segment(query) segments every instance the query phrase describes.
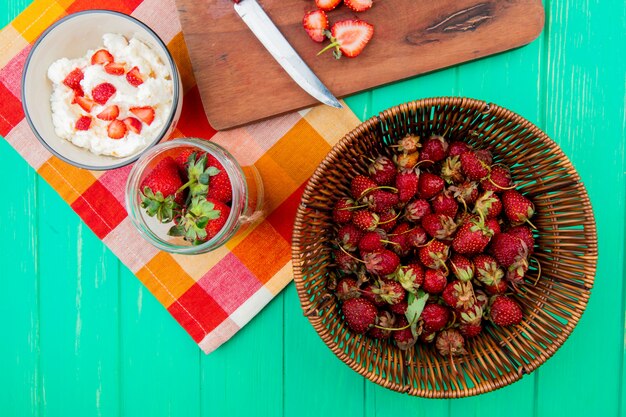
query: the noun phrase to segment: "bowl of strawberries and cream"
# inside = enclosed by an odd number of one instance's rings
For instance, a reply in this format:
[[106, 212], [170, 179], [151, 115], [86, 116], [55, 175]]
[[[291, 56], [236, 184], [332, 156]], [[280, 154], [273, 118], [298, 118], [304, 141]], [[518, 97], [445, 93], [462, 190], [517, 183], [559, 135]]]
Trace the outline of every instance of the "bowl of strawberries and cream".
[[78, 167], [95, 170], [113, 169], [133, 162], [146, 150], [168, 136], [174, 128], [182, 107], [181, 82], [177, 68], [163, 41], [143, 23], [128, 15], [106, 10], [91, 10], [70, 15], [58, 21], [42, 34], [29, 53], [23, 73], [22, 86], [23, 105], [27, 120], [38, 139], [56, 156]]

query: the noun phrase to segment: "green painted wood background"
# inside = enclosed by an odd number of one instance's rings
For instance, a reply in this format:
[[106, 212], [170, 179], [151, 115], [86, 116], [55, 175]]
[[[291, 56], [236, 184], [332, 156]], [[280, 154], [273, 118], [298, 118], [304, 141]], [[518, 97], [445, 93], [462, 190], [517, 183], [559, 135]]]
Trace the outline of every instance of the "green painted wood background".
[[[392, 105], [419, 98], [441, 95], [471, 96], [506, 106], [539, 125], [558, 143], [573, 162], [588, 188], [598, 222], [600, 256], [596, 281], [588, 308], [569, 340], [549, 361], [521, 381], [492, 393], [460, 400], [431, 400], [409, 397], [382, 388], [355, 374], [328, 350], [302, 315], [293, 283], [232, 340], [206, 357], [137, 279], [116, 259], [45, 182], [4, 141], [0, 139], [0, 174], [5, 197], [0, 205], [0, 243], [2, 298], [0, 305], [0, 416], [402, 416], [577, 416], [581, 415], [622, 416], [624, 408], [624, 313], [626, 165], [625, 160], [626, 9], [623, 0], [545, 0], [546, 24], [543, 34], [529, 46], [350, 97], [347, 102], [362, 120]], [[26, 0], [4, 0], [0, 5], [0, 22], [3, 27], [30, 2]]]

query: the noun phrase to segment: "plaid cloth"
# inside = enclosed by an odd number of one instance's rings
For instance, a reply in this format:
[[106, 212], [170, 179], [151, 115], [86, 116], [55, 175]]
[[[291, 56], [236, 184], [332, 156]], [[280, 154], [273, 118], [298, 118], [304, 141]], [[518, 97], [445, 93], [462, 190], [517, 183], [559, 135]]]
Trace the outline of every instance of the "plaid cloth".
[[[358, 120], [350, 110], [338, 110], [320, 106], [226, 132], [216, 132], [206, 120], [178, 19], [174, 0], [36, 0], [0, 33], [0, 133], [76, 212], [91, 229], [143, 283], [207, 354], [229, 339], [292, 280], [290, 246], [293, 219], [306, 181], [334, 143], [357, 124]], [[266, 217], [259, 225], [237, 235], [223, 247], [209, 254], [191, 256], [175, 255], [159, 251], [141, 238], [126, 215], [123, 192], [130, 166], [106, 172], [94, 172], [73, 167], [52, 156], [38, 141], [30, 130], [24, 117], [20, 101], [20, 79], [24, 63], [33, 42], [53, 22], [70, 13], [93, 8], [111, 9], [133, 15], [156, 31], [171, 51], [181, 72], [184, 88], [184, 104], [181, 118], [173, 137], [191, 136], [209, 139], [229, 149], [242, 165], [255, 165], [261, 173], [265, 187]]]

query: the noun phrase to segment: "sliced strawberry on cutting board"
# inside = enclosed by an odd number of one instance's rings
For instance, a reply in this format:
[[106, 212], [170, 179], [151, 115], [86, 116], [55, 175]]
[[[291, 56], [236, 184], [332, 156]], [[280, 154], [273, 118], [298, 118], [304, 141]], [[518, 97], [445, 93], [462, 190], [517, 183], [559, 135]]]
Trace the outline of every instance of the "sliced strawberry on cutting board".
[[336, 22], [331, 28], [330, 35], [331, 44], [320, 51], [321, 53], [329, 49], [335, 48], [333, 54], [337, 60], [343, 55], [352, 58], [358, 56], [363, 50], [374, 34], [374, 26], [362, 20], [349, 19]]
[[123, 118], [123, 122], [126, 126], [128, 130], [133, 132], [137, 134], [140, 134], [142, 129], [142, 123], [137, 119], [133, 117], [128, 117], [124, 119]]
[[127, 131], [126, 125], [120, 120], [114, 120], [108, 125], [107, 132], [108, 136], [112, 139], [121, 139], [126, 135]]
[[326, 11], [330, 11], [336, 8], [341, 2], [341, 0], [315, 0], [316, 6], [321, 10]]
[[126, 78], [129, 84], [130, 84], [136, 87], [140, 85], [144, 82], [144, 80], [138, 68], [139, 67], [134, 66], [126, 75]]
[[149, 126], [153, 121], [155, 116], [155, 112], [153, 107], [148, 106], [141, 107], [133, 107], [128, 110], [132, 113]]
[[[76, 91], [80, 91], [82, 93], [82, 89], [80, 83], [84, 79], [84, 74], [80, 68], [76, 68], [67, 75], [63, 81], [63, 84], [72, 89]], [[83, 94], [78, 94], [82, 96]]]
[[82, 116], [76, 121], [75, 128], [78, 131], [85, 131], [89, 129], [91, 125], [92, 121], [92, 117], [90, 116]]
[[367, 10], [371, 8], [373, 4], [373, 0], [344, 0], [344, 3], [347, 7], [356, 12], [362, 12]]
[[94, 101], [100, 105], [104, 105], [109, 100], [112, 95], [116, 93], [116, 88], [112, 84], [108, 83], [101, 83], [96, 86], [92, 91], [92, 96]]
[[124, 75], [125, 71], [125, 63], [109, 62], [111, 63], [107, 63], [104, 67], [105, 71], [109, 74], [119, 76]]
[[94, 107], [96, 103], [92, 100], [84, 96], [78, 95], [80, 94], [75, 94], [73, 100], [72, 99], [72, 104], [77, 104], [84, 110], [88, 112], [91, 112], [92, 108]]
[[117, 105], [113, 105], [107, 107], [98, 114], [97, 117], [99, 119], [108, 121], [115, 120], [119, 115], [119, 108]]
[[327, 16], [323, 10], [318, 10], [312, 11], [306, 13], [303, 19], [302, 23], [305, 30], [309, 36], [312, 40], [319, 43], [323, 42], [326, 38], [324, 31], [328, 29], [329, 25]]
[[114, 60], [113, 56], [105, 49], [100, 49], [93, 54], [91, 58], [91, 64], [94, 65], [105, 64], [111, 62], [115, 61]]

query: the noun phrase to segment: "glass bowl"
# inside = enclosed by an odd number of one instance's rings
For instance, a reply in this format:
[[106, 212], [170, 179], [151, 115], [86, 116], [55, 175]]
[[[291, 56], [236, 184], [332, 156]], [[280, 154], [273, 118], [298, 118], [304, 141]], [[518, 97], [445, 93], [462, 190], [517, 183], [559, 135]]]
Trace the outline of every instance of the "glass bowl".
[[[197, 254], [204, 253], [214, 250], [223, 245], [241, 229], [254, 223], [261, 218], [263, 203], [263, 183], [256, 167], [252, 166], [241, 166], [227, 150], [220, 146], [207, 140], [195, 138], [181, 138], [158, 144], [144, 153], [134, 165], [129, 175], [126, 186], [125, 197], [126, 208], [133, 224], [143, 237], [149, 242], [160, 249], [168, 252], [180, 254]], [[183, 237], [169, 235], [171, 228], [176, 225], [175, 221], [164, 223], [159, 222], [156, 218], [148, 215], [146, 209], [142, 207], [141, 184], [150, 173], [164, 158], [170, 157], [175, 158], [182, 153], [192, 153], [188, 151], [211, 154], [221, 164], [228, 175], [232, 186], [232, 199], [230, 203], [230, 213], [223, 227], [210, 239], [198, 244], [186, 241]]]

